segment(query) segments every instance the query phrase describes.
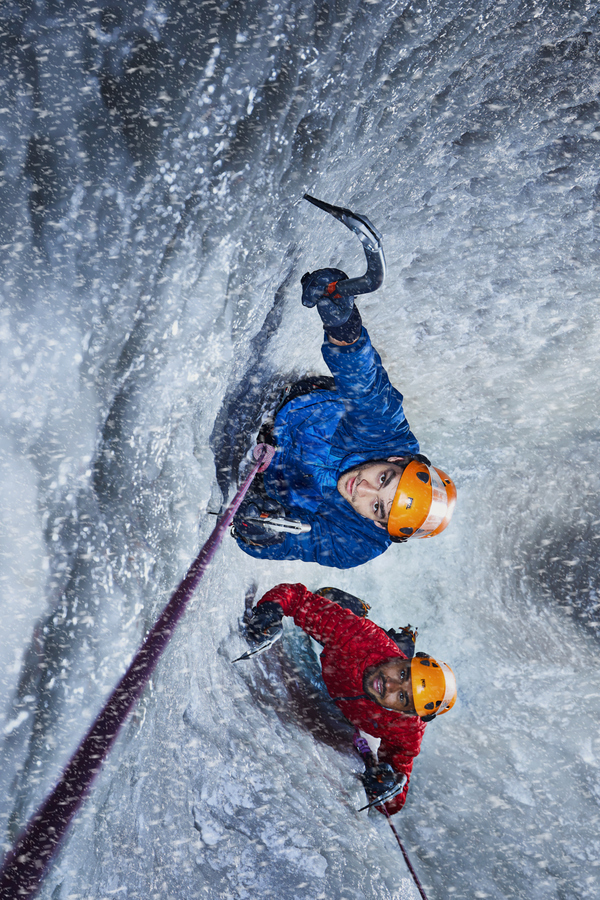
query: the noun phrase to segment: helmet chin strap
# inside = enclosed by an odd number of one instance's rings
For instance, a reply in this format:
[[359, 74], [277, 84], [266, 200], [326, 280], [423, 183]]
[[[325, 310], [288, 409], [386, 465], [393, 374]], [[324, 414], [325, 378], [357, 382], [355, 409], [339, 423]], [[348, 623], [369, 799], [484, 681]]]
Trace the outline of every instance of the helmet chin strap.
[[418, 717], [425, 721], [429, 721], [435, 718], [436, 716], [435, 714], [425, 717], [421, 716], [419, 717], [416, 711], [413, 713], [406, 712], [398, 710], [385, 706], [382, 704], [377, 704], [382, 708], [400, 715], [403, 715], [411, 717]]

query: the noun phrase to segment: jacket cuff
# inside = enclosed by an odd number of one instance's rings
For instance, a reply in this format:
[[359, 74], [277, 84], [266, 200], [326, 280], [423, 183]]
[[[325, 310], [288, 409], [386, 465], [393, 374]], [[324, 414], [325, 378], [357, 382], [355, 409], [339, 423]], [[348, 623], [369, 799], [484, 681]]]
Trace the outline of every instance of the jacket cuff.
[[345, 342], [349, 344], [356, 342], [362, 332], [362, 320], [357, 307], [354, 304], [349, 317], [343, 324], [329, 326], [325, 326], [325, 330], [328, 336], [335, 340]]

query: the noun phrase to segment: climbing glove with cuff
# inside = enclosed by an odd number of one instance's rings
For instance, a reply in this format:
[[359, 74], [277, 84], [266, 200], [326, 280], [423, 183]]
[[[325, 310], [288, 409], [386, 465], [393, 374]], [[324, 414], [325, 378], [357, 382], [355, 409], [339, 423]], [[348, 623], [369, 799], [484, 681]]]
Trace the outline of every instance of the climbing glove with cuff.
[[[402, 789], [406, 781], [406, 776], [395, 772], [389, 764], [385, 763], [379, 763], [376, 765], [370, 766], [359, 776], [363, 784], [368, 798], [371, 803], [381, 797], [382, 801], [386, 796], [391, 796]], [[395, 791], [396, 787], [400, 790]]]
[[266, 601], [251, 609], [251, 615], [246, 624], [246, 632], [248, 639], [260, 642], [273, 637], [283, 629], [282, 622], [284, 615], [283, 609], [280, 604], [273, 601]]
[[357, 308], [354, 303], [354, 296], [345, 296], [337, 290], [337, 281], [348, 280], [348, 276], [342, 270], [331, 268], [325, 268], [304, 275], [301, 280], [303, 290], [302, 297], [302, 302], [304, 306], [311, 308], [316, 305], [325, 330], [330, 337], [346, 343], [352, 343], [359, 337], [362, 329], [362, 321]]

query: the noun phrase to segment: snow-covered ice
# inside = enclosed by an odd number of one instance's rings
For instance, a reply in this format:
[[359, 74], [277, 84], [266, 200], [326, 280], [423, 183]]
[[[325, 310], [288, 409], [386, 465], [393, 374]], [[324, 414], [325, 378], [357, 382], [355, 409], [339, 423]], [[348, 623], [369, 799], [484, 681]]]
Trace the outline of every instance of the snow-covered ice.
[[211, 528], [221, 497], [214, 460], [239, 462], [238, 434], [249, 450], [264, 389], [305, 371], [322, 372], [319, 317], [299, 304], [301, 274], [323, 264], [363, 272], [361, 245], [342, 226], [301, 200], [304, 191], [367, 214], [383, 234], [389, 274], [382, 290], [361, 300], [362, 316], [394, 382], [405, 393], [407, 415], [424, 451], [456, 478], [460, 497], [452, 524], [442, 537], [390, 549], [384, 556], [352, 572], [251, 560], [227, 536], [161, 663], [107, 762], [41, 890], [43, 900], [126, 898], [250, 898], [364, 900], [418, 896], [384, 817], [355, 811], [365, 802], [347, 729], [319, 691], [318, 668], [309, 645], [289, 622], [283, 641], [266, 656], [233, 666], [245, 646], [238, 627], [246, 599], [282, 581], [335, 585], [365, 598], [380, 625], [418, 625], [420, 646], [454, 666], [460, 695], [454, 711], [428, 727], [405, 809], [394, 820], [431, 898], [581, 900], [598, 896], [600, 846], [598, 541], [600, 537], [598, 395], [599, 376], [600, 4], [586, 0], [449, 0], [309, 2], [305, 0], [128, 0], [107, 3], [9, 0], [0, 7], [0, 269], [0, 578], [2, 605], [0, 652], [0, 819], [5, 849], [45, 795]]

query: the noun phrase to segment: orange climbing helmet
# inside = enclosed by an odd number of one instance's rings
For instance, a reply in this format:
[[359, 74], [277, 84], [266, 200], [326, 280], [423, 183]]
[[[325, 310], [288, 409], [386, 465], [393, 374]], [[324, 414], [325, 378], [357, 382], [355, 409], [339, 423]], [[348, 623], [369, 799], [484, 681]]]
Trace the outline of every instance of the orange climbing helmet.
[[403, 541], [413, 538], [425, 538], [434, 536], [442, 532], [448, 525], [453, 514], [457, 494], [455, 484], [446, 473], [420, 458], [411, 460], [406, 466], [400, 478], [390, 511], [387, 526], [388, 532], [395, 541]]
[[445, 663], [418, 652], [411, 662], [411, 680], [414, 704], [417, 715], [427, 721], [448, 711], [455, 704], [457, 693], [456, 680], [452, 669]]

